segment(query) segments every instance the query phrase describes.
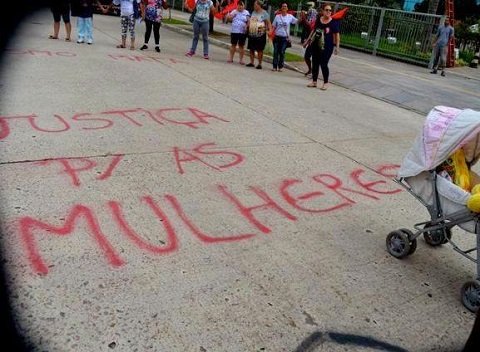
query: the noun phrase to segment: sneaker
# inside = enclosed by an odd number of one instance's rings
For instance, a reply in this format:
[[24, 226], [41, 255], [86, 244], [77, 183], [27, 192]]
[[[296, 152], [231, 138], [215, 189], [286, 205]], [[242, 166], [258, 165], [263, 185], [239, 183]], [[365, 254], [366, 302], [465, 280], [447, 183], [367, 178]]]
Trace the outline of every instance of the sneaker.
[[90, 38], [87, 42], [88, 46], [89, 45], [93, 44], [93, 40], [91, 39]]
[[155, 48], [156, 53], [157, 51], [159, 54], [161, 50], [160, 49], [157, 45]]
[[203, 58], [204, 56], [204, 59], [209, 60], [209, 55], [208, 54], [204, 54]]
[[140, 50], [144, 50], [149, 48], [148, 47], [145, 43], [140, 49]]
[[190, 57], [192, 57], [194, 54], [195, 53], [190, 51], [186, 53], [185, 56]]
[[254, 67], [254, 64], [253, 63], [249, 63], [245, 66], [248, 67]]
[[437, 70], [435, 69], [430, 72], [432, 74], [437, 74]]
[[443, 70], [441, 73], [441, 76], [445, 77], [445, 72]]
[[84, 43], [84, 40], [83, 39], [79, 39], [78, 38], [77, 43], [81, 44], [79, 43]]
[[256, 69], [262, 69], [262, 67], [259, 63], [256, 67]]

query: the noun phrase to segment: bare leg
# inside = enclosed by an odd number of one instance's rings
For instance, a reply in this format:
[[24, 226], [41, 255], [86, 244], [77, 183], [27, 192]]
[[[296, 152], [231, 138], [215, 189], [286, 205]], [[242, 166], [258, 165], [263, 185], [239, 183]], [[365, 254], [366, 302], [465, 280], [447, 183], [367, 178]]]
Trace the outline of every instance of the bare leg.
[[71, 36], [71, 31], [72, 27], [70, 22], [66, 23], [65, 22], [66, 38], [68, 40], [70, 40]]
[[53, 36], [54, 38], [58, 38], [60, 26], [60, 22], [54, 22], [54, 27], [53, 25], [54, 29]]
[[258, 64], [260, 65], [262, 64], [263, 56], [263, 51], [259, 51], [257, 52], [258, 58]]
[[250, 62], [253, 66], [254, 62], [255, 52], [254, 50], [250, 50], [249, 54], [250, 56]]
[[230, 48], [229, 56], [230, 54], [229, 62], [232, 62], [233, 60], [234, 55], [236, 50], [236, 46], [235, 46], [232, 44]]
[[130, 41], [131, 45], [130, 43], [130, 49], [133, 50], [135, 49], [135, 37], [131, 37]]
[[244, 51], [244, 46], [239, 46], [239, 62], [242, 63], [243, 63], [243, 59], [245, 50]]

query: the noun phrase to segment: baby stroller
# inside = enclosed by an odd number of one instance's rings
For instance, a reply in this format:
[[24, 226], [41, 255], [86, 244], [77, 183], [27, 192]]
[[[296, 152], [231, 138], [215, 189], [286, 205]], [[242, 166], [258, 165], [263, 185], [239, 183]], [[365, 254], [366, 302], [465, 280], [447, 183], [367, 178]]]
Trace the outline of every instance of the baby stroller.
[[[396, 258], [403, 258], [414, 253], [417, 246], [417, 239], [421, 234], [428, 245], [437, 246], [448, 243], [452, 246], [454, 250], [475, 263], [477, 267], [476, 279], [466, 282], [461, 289], [461, 297], [463, 305], [472, 312], [476, 312], [480, 307], [480, 264], [477, 250], [480, 246], [480, 227], [479, 220], [480, 214], [472, 212], [467, 208], [466, 204], [471, 194], [437, 173], [437, 167], [447, 160], [452, 153], [463, 147], [468, 168], [477, 162], [480, 156], [480, 112], [467, 109], [463, 110], [442, 106], [438, 106], [430, 111], [424, 124], [422, 133], [418, 136], [412, 148], [406, 156], [394, 181], [402, 186], [422, 204], [426, 207], [430, 215], [430, 220], [414, 225], [415, 232], [403, 228], [389, 233], [386, 239], [387, 251]], [[476, 235], [476, 247], [468, 250], [462, 250], [453, 242], [451, 229], [456, 226]], [[471, 255], [476, 250], [477, 254]]]

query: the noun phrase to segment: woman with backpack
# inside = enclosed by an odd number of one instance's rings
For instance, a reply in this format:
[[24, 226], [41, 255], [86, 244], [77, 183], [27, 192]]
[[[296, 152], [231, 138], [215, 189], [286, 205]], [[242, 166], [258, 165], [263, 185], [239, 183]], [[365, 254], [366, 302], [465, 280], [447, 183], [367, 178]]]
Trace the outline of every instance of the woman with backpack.
[[332, 6], [329, 4], [323, 4], [315, 23], [314, 27], [308, 38], [304, 43], [304, 47], [310, 46], [312, 54], [312, 82], [306, 86], [312, 88], [317, 87], [317, 81], [319, 73], [319, 67], [321, 68], [323, 79], [323, 84], [320, 90], [327, 90], [329, 81], [329, 72], [328, 63], [333, 52], [336, 56], [338, 53], [340, 43], [339, 26], [338, 20], [332, 19]]

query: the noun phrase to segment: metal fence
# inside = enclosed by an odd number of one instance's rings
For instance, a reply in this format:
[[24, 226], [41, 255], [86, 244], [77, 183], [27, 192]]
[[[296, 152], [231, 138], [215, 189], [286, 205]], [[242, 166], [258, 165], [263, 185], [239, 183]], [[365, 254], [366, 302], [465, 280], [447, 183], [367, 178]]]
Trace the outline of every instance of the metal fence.
[[[444, 23], [445, 16], [412, 12], [339, 2], [325, 1], [316, 1], [317, 8], [324, 3], [332, 4], [335, 12], [344, 8], [349, 8], [345, 17], [341, 22], [341, 46], [395, 59], [418, 64], [425, 66], [430, 66], [433, 60], [432, 53], [432, 44], [439, 25]], [[173, 9], [184, 11], [184, 0], [168, 0]], [[291, 28], [292, 35], [298, 35], [302, 29], [297, 25]], [[299, 11], [306, 8], [306, 3], [299, 3], [295, 10]], [[268, 7], [268, 11], [273, 19], [276, 8]]]
[[[349, 8], [345, 17], [341, 22], [341, 46], [372, 53], [374, 55], [380, 55], [427, 66], [432, 62], [432, 44], [439, 25], [446, 17], [437, 15], [411, 12], [345, 3], [337, 3], [327, 2], [334, 5], [334, 11], [347, 7]], [[327, 1], [317, 1], [318, 6]]]

